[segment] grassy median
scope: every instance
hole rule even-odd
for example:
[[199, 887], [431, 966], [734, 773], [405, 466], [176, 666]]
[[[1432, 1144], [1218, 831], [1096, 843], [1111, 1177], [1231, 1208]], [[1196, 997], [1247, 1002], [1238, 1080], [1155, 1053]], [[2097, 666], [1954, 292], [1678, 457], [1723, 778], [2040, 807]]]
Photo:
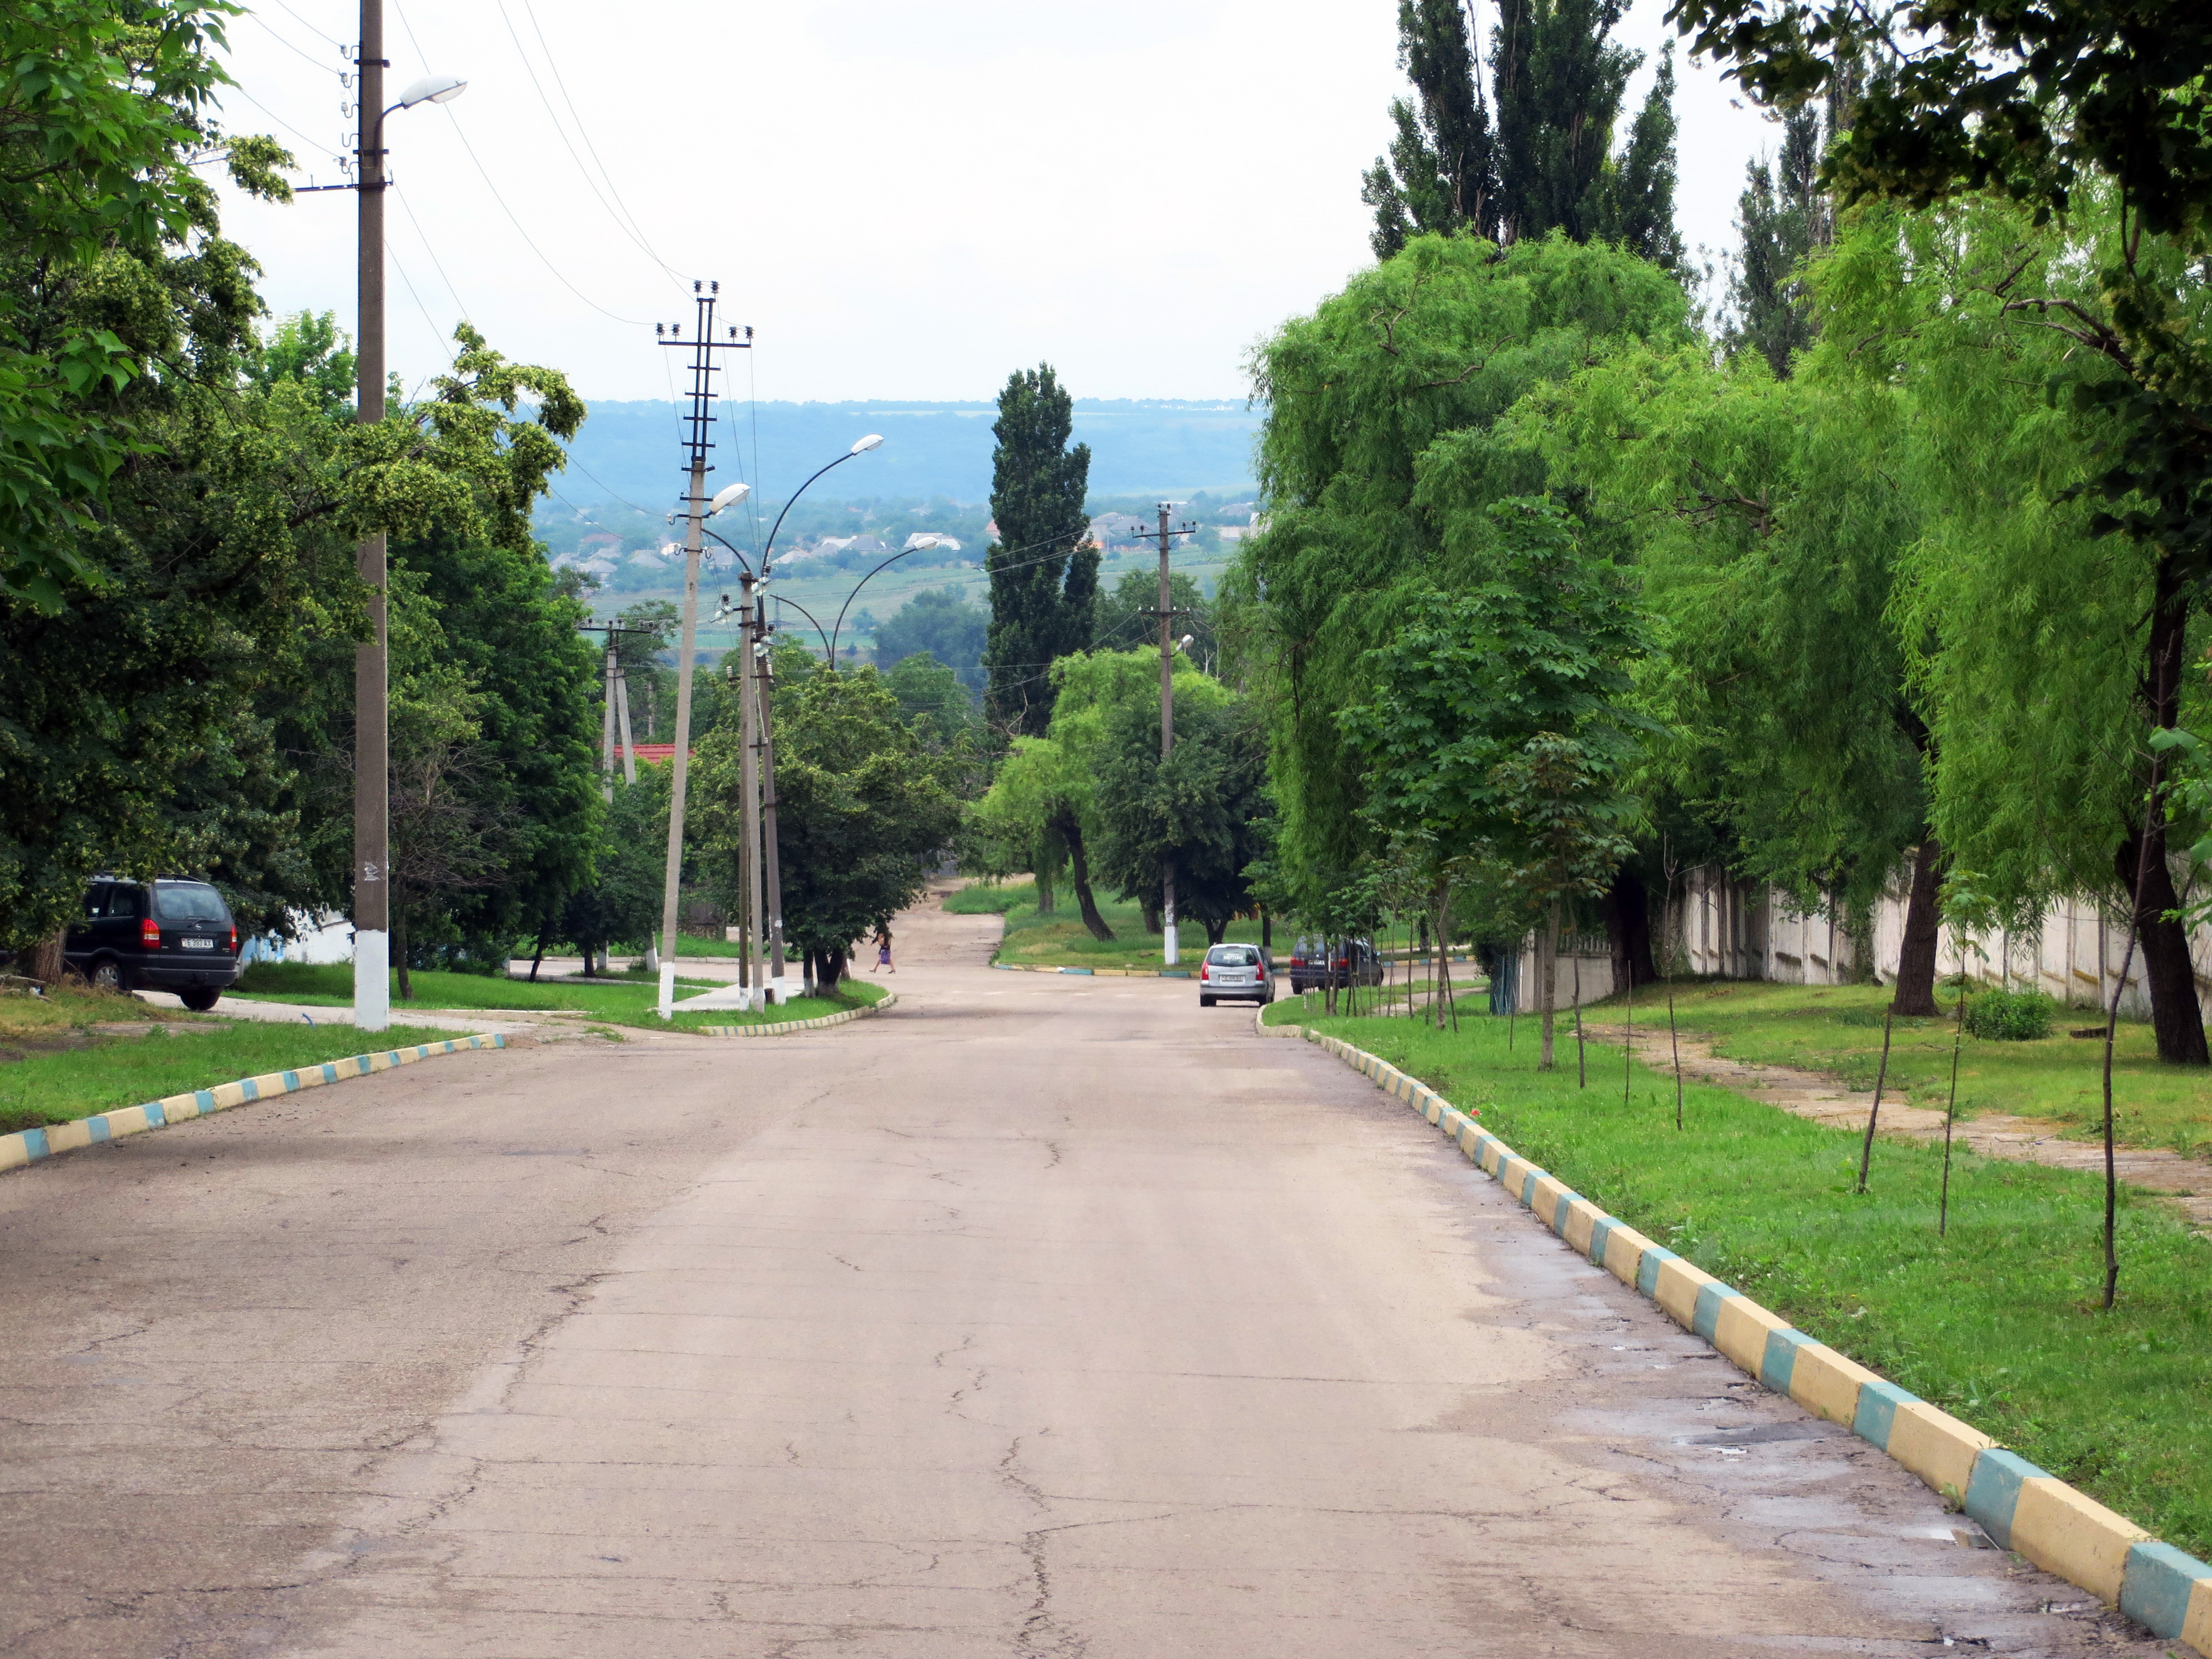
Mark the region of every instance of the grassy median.
[[243, 1021], [194, 1021], [156, 1025], [147, 1036], [94, 1036], [81, 1047], [25, 1052], [23, 1058], [0, 1065], [0, 1133], [61, 1122], [249, 1077], [311, 1066], [369, 1052], [412, 1046], [470, 1034], [464, 1029], [433, 1030], [411, 1027], [388, 1032], [368, 1045], [349, 1026], [311, 1027]]
[[[1072, 887], [1064, 884], [1055, 889], [1056, 908], [1048, 915], [1037, 912], [1034, 884], [1025, 882], [997, 887], [969, 886], [948, 896], [944, 908], [957, 915], [1003, 914], [1007, 925], [994, 961], [1012, 964], [1156, 969], [1163, 965], [1164, 935], [1146, 930], [1140, 906], [1097, 896], [1100, 914], [1115, 936], [1110, 942], [1095, 939], [1085, 927]], [[1179, 927], [1181, 965], [1194, 974], [1208, 942], [1203, 927], [1186, 921]], [[1258, 944], [1262, 932], [1259, 921], [1232, 921], [1224, 937], [1229, 940]], [[1276, 949], [1286, 957], [1289, 942], [1279, 939]]]
[[[575, 1012], [615, 1025], [670, 1029], [654, 1012], [658, 1002], [657, 975], [624, 985], [541, 978], [538, 982], [488, 975], [426, 971], [411, 974], [414, 1007], [531, 1012]], [[236, 992], [245, 997], [315, 1006], [351, 1006], [352, 968], [348, 964], [255, 963], [246, 969]], [[884, 994], [882, 988], [851, 979], [835, 997], [799, 998], [769, 1013], [746, 1014], [732, 1010], [680, 1012], [672, 1024], [676, 1030], [708, 1025], [758, 1024], [817, 1018], [872, 1003]], [[729, 981], [678, 976], [679, 998], [722, 988]], [[395, 974], [392, 994], [399, 1006]]]
[[[2119, 1219], [2120, 1304], [2100, 1312], [2102, 1182], [2089, 1175], [1956, 1154], [1948, 1237], [1936, 1236], [1941, 1149], [1897, 1141], [1876, 1145], [1869, 1194], [1855, 1196], [1857, 1134], [1811, 1122], [1715, 1086], [1689, 1085], [1677, 1131], [1673, 1075], [1629, 1066], [1624, 1102], [1621, 1048], [1593, 1047], [1589, 1088], [1577, 1087], [1571, 1024], [1560, 1022], [1559, 1071], [1539, 1074], [1534, 1020], [1506, 1021], [1463, 1011], [1456, 1035], [1392, 1018], [1336, 1018], [1307, 1022], [1381, 1056], [1481, 1115], [1482, 1124], [1598, 1204], [1834, 1346], [1954, 1413], [2183, 1548], [2212, 1556], [2212, 1246], [2151, 1197], [2126, 1192]], [[1297, 1003], [1270, 1011], [1279, 1022], [1299, 1019]]]

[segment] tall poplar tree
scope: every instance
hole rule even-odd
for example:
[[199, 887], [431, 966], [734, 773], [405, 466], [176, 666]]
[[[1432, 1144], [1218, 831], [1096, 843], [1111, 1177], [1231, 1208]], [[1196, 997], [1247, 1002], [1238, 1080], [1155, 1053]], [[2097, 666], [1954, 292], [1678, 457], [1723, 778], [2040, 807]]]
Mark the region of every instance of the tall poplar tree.
[[1578, 242], [1601, 237], [1671, 270], [1683, 252], [1674, 227], [1674, 75], [1670, 52], [1620, 155], [1613, 148], [1626, 84], [1641, 57], [1610, 40], [1626, 0], [1504, 0], [1489, 52], [1491, 96], [1485, 95], [1463, 0], [1400, 0], [1401, 59], [1416, 97], [1394, 100], [1390, 112], [1397, 136], [1363, 179], [1362, 198], [1376, 211], [1370, 242], [1378, 258], [1389, 258], [1418, 233], [1466, 231], [1503, 244], [1562, 232]]
[[992, 720], [1011, 734], [1042, 736], [1049, 721], [1054, 694], [1048, 668], [1057, 658], [1087, 649], [1091, 641], [1100, 550], [1089, 538], [1085, 504], [1091, 450], [1082, 443], [1069, 448], [1073, 401], [1048, 363], [1013, 373], [1000, 397], [991, 505], [999, 535], [987, 554], [992, 614], [983, 660], [988, 673], [987, 703]]

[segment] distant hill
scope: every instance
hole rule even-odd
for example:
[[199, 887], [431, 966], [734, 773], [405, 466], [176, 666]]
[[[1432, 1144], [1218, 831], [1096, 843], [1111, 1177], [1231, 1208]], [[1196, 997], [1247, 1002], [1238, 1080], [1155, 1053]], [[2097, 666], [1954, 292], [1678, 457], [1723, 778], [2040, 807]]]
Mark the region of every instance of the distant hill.
[[[714, 487], [740, 477], [753, 482], [766, 499], [778, 501], [865, 434], [879, 432], [886, 440], [879, 450], [849, 462], [817, 490], [839, 498], [941, 495], [968, 502], [985, 501], [990, 490], [994, 405], [986, 403], [722, 403], [717, 410]], [[1158, 494], [1171, 499], [1206, 489], [1218, 496], [1251, 493], [1253, 444], [1265, 412], [1235, 403], [1164, 400], [1078, 400], [1073, 434], [1094, 452], [1089, 482], [1091, 495]], [[624, 501], [659, 516], [681, 492], [684, 459], [677, 410], [666, 402], [596, 402], [555, 488], [578, 507]], [[753, 471], [757, 433], [759, 476]]]

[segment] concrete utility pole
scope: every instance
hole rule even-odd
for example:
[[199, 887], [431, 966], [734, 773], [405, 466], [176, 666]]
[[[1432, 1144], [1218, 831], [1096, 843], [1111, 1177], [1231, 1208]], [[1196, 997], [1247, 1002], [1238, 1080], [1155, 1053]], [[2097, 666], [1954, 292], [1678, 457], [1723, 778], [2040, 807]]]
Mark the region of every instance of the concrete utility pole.
[[[1159, 623], [1160, 664], [1161, 755], [1164, 763], [1173, 750], [1173, 697], [1172, 679], [1174, 649], [1171, 625], [1176, 612], [1172, 606], [1170, 561], [1173, 537], [1195, 533], [1195, 526], [1187, 522], [1182, 528], [1170, 528], [1170, 503], [1159, 503], [1157, 532], [1159, 555], [1158, 617]], [[1171, 859], [1163, 874], [1164, 964], [1172, 968], [1178, 963], [1178, 937], [1176, 908], [1174, 866]]]
[[773, 694], [772, 626], [766, 622], [766, 590], [764, 582], [757, 612], [757, 644], [754, 648], [757, 662], [763, 825], [763, 853], [766, 902], [766, 931], [769, 969], [767, 984], [770, 1000], [779, 1006], [788, 1000], [781, 902], [773, 735]]
[[[720, 371], [714, 355], [720, 350], [749, 349], [750, 339], [740, 341], [733, 326], [726, 340], [713, 337], [720, 283], [695, 283], [695, 331], [692, 342], [690, 412], [687, 417], [688, 486], [685, 498], [685, 580], [682, 614], [669, 834], [665, 866], [657, 1012], [663, 1019], [673, 1019], [678, 910], [697, 623], [697, 603], [704, 521], [714, 505], [706, 494], [709, 427], [714, 423], [713, 376]], [[655, 325], [662, 346], [682, 346], [684, 324]]]
[[609, 629], [604, 648], [602, 747], [603, 800], [610, 804], [612, 800], [616, 738], [616, 703], [617, 665], [614, 635]]
[[602, 740], [603, 800], [612, 803], [616, 752], [619, 745], [626, 782], [636, 783], [636, 756], [632, 737], [625, 672], [621, 664], [617, 640], [623, 635], [651, 635], [650, 629], [624, 628], [615, 623], [579, 624], [579, 632], [601, 632], [605, 637]]
[[738, 633], [738, 651], [741, 660], [738, 684], [741, 722], [742, 832], [747, 855], [743, 890], [745, 911], [747, 983], [758, 989], [756, 1004], [764, 1001], [767, 976], [760, 963], [766, 952], [762, 918], [763, 898], [760, 776], [760, 707], [758, 696], [757, 649], [761, 608], [757, 578], [748, 570], [739, 577], [744, 595]]
[[[380, 531], [362, 538], [357, 546], [357, 574], [367, 591], [372, 639], [356, 647], [356, 756], [353, 897], [355, 934], [354, 1015], [356, 1030], [373, 1032], [388, 1029], [390, 1019], [388, 642], [386, 537]], [[357, 423], [378, 425], [385, 416], [384, 172], [381, 141], [385, 62], [380, 0], [361, 0], [357, 94], [360, 140], [357, 159]]]

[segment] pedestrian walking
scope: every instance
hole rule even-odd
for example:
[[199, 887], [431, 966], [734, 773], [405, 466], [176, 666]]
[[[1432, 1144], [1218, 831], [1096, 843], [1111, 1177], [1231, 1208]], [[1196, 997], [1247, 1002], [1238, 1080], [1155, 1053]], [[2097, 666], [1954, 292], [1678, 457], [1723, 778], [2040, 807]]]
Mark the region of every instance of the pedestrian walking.
[[877, 963], [878, 969], [890, 972], [896, 972], [892, 957], [892, 935], [887, 925], [879, 925], [875, 936], [878, 949]]

